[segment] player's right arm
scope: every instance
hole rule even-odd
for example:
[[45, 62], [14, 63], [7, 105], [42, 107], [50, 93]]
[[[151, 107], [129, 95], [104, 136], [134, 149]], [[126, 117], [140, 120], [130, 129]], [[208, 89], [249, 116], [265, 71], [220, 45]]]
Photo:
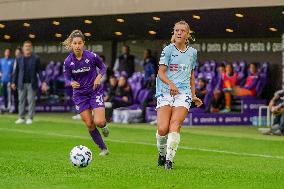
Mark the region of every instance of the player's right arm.
[[166, 74], [167, 68], [167, 66], [163, 65], [160, 64], [159, 66], [158, 75], [162, 82], [167, 83], [165, 84], [169, 85], [170, 93], [170, 95], [174, 96], [178, 94], [179, 92], [178, 88], [177, 88], [173, 82], [169, 79], [168, 78]]
[[178, 89], [173, 82], [168, 78], [166, 73], [169, 65], [170, 63], [171, 54], [171, 50], [169, 46], [166, 46], [163, 50], [160, 57], [159, 65], [158, 76], [162, 82], [163, 82], [168, 85], [169, 85], [170, 93], [171, 96], [177, 95], [179, 93]]
[[63, 70], [65, 81], [65, 85], [67, 86], [71, 86], [69, 85], [73, 86], [71, 87], [75, 89], [80, 87], [80, 84], [77, 82], [73, 80], [72, 81], [71, 73], [71, 69], [69, 65], [70, 62], [68, 60], [68, 58], [64, 61]]

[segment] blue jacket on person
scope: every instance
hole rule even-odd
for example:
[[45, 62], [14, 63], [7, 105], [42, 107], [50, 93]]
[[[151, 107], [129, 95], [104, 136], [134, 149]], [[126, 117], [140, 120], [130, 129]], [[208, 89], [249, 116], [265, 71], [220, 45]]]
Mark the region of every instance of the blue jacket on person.
[[0, 61], [0, 71], [1, 75], [2, 75], [0, 79], [2, 83], [7, 83], [11, 81], [11, 77], [13, 69], [14, 59], [12, 58], [1, 58]]

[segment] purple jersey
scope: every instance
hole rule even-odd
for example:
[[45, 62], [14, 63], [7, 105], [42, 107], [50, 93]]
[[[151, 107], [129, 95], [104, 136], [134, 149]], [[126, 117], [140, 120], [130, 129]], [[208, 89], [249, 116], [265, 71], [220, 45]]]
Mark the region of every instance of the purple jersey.
[[[90, 97], [94, 95], [102, 95], [103, 91], [102, 86], [98, 87], [95, 91], [93, 89], [94, 81], [98, 74], [104, 75], [106, 71], [106, 67], [105, 65], [99, 57], [98, 55], [87, 50], [84, 50], [82, 56], [83, 57], [79, 60], [75, 57], [75, 53], [71, 52], [64, 62], [64, 71], [63, 69], [65, 80], [67, 85], [70, 85], [71, 81], [77, 81], [80, 85], [80, 87], [76, 89], [73, 89], [73, 98], [75, 102], [75, 104], [79, 103], [81, 97]], [[99, 68], [99, 72], [98, 73], [97, 68]]]

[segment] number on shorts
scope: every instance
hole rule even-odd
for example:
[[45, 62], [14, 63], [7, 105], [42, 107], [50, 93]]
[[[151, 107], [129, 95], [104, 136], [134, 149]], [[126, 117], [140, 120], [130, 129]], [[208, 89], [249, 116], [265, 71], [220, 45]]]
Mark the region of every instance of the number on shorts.
[[186, 101], [189, 105], [191, 103], [190, 100], [190, 96], [186, 96], [185, 103]]
[[103, 98], [101, 94], [100, 96], [96, 96], [96, 101], [99, 105], [103, 105]]

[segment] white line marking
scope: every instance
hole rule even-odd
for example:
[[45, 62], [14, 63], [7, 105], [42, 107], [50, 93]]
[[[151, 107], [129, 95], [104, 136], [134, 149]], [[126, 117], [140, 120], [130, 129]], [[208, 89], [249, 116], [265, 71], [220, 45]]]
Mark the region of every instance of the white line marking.
[[[276, 156], [264, 154], [260, 154], [237, 152], [222, 150], [210, 149], [200, 148], [196, 148], [184, 146], [179, 146], [179, 149], [189, 150], [193, 150], [207, 152], [219, 153], [226, 154], [241, 156], [259, 157], [264, 158], [280, 159], [284, 160], [284, 157], [282, 156]], [[69, 135], [53, 133], [43, 133], [26, 130], [14, 129], [0, 128], [0, 130], [4, 131], [15, 132], [30, 134], [35, 134], [40, 135], [51, 136], [68, 138], [72, 138], [85, 139], [89, 140], [91, 138], [89, 137], [79, 136], [73, 135]], [[145, 142], [134, 142], [121, 140], [111, 139], [105, 139], [105, 141], [113, 142], [117, 143], [121, 143], [136, 144], [141, 145], [156, 146], [156, 144], [149, 143]]]

